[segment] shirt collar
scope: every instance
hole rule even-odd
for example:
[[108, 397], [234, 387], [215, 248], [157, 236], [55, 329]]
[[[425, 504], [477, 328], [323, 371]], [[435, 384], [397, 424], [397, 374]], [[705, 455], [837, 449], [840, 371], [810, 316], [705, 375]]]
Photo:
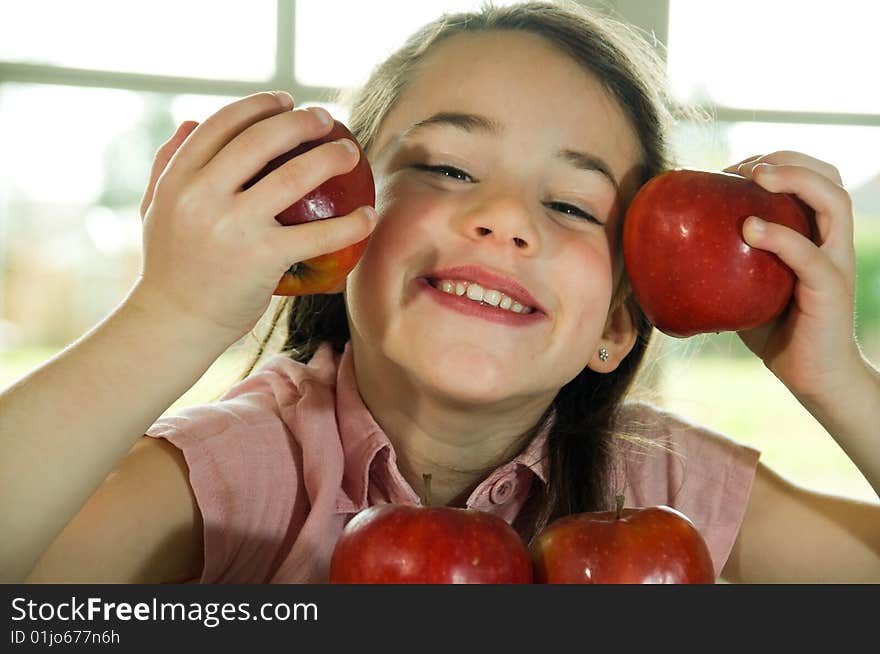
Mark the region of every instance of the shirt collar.
[[[386, 485], [385, 494], [394, 503], [419, 504], [421, 499], [400, 473], [396, 463], [396, 456], [392, 444], [363, 402], [357, 387], [351, 345], [349, 340], [339, 361], [336, 379], [337, 403], [336, 410], [345, 463], [341, 493], [337, 503], [337, 512], [344, 513], [357, 512], [368, 507], [368, 494], [371, 475], [382, 479]], [[480, 497], [486, 493], [486, 485], [504, 471], [528, 470], [544, 484], [547, 480], [547, 438], [552, 421], [535, 435], [519, 455], [490, 474], [473, 492], [466, 505], [471, 506]], [[320, 347], [331, 347], [328, 343]]]

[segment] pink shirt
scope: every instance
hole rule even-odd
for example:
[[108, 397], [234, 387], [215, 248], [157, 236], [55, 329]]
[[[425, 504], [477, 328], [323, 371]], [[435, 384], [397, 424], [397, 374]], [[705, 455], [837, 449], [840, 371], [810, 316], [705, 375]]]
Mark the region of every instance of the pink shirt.
[[[166, 438], [183, 452], [204, 524], [204, 568], [199, 583], [327, 583], [332, 550], [346, 522], [362, 509], [380, 503], [421, 504], [420, 498], [399, 472], [391, 443], [362, 401], [356, 386], [350, 342], [341, 356], [324, 343], [307, 366], [278, 355], [250, 377], [233, 387], [216, 403], [184, 409], [179, 415], [159, 419], [147, 432], [148, 436]], [[689, 424], [646, 404], [628, 405], [619, 428], [639, 436], [659, 440], [672, 448], [626, 447], [624, 489], [628, 506], [668, 505], [685, 513], [695, 524], [709, 545], [717, 574], [722, 570], [742, 521], [759, 453], [722, 435]], [[533, 483], [546, 483], [546, 465], [542, 459], [547, 433], [539, 433], [519, 456], [490, 473], [470, 495], [466, 506], [497, 514], [511, 524], [518, 514]]]

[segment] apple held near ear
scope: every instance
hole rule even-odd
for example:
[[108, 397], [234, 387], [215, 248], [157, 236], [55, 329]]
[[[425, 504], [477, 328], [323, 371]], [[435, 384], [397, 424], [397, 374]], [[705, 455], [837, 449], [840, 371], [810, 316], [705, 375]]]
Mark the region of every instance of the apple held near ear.
[[554, 584], [713, 584], [715, 579], [713, 564], [707, 545], [693, 523], [682, 513], [667, 506], [657, 506], [623, 509], [623, 496], [618, 496], [616, 510], [575, 514], [557, 519], [541, 531], [531, 546], [534, 564], [535, 583]]
[[[375, 187], [371, 168], [366, 155], [354, 135], [340, 122], [334, 120], [334, 125], [330, 132], [318, 139], [302, 144], [269, 162], [262, 170], [244, 185], [245, 190], [289, 160], [323, 143], [344, 138], [349, 139], [358, 145], [360, 157], [355, 167], [349, 172], [329, 179], [275, 217], [281, 225], [292, 225], [345, 215], [362, 206], [375, 204]], [[369, 237], [343, 249], [295, 264], [282, 277], [274, 291], [274, 295], [305, 295], [340, 291], [346, 277], [357, 264], [367, 245]]]
[[674, 170], [660, 174], [649, 181], [636, 193], [626, 213], [623, 230], [623, 249], [625, 263], [635, 296], [650, 321], [661, 331], [671, 336], [686, 337], [699, 333], [743, 330], [763, 325], [780, 315], [792, 297], [795, 275], [775, 254], [748, 246], [742, 236], [743, 223], [751, 215], [792, 228], [808, 237], [812, 235], [813, 211], [792, 194], [769, 192], [750, 180], [734, 174], [693, 170]]

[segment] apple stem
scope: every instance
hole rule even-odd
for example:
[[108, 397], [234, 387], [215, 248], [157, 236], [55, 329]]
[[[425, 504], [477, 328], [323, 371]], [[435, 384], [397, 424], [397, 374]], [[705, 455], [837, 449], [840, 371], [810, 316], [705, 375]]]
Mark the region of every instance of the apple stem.
[[616, 497], [616, 519], [618, 520], [621, 518], [625, 500], [625, 496], [619, 493]]
[[423, 486], [422, 502], [425, 507], [430, 506], [431, 502], [431, 490], [430, 486], [431, 482], [431, 473], [423, 473]]

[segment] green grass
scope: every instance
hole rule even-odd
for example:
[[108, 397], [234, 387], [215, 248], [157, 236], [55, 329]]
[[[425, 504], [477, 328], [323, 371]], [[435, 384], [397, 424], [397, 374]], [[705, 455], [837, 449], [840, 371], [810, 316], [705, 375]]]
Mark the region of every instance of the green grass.
[[37, 366], [47, 360], [57, 352], [57, 348], [43, 347], [24, 347], [6, 351], [0, 351], [0, 388], [4, 388]]
[[[184, 407], [213, 401], [226, 389], [236, 382], [248, 361], [248, 351], [232, 349], [220, 357], [189, 390], [174, 403], [163, 415], [172, 414]], [[58, 352], [58, 348], [36, 347], [29, 347], [0, 353], [0, 388], [4, 388], [46, 361]]]
[[[703, 347], [700, 355], [668, 356], [663, 359], [659, 375], [659, 398], [661, 405], [693, 421], [716, 430], [762, 451], [762, 460], [791, 480], [814, 489], [875, 501], [877, 496], [836, 443], [775, 377], [757, 359], [734, 357], [712, 352], [710, 347]], [[245, 351], [230, 351], [219, 359], [191, 389], [165, 412], [170, 415], [185, 406], [212, 401], [237, 379], [246, 359]], [[0, 354], [0, 387], [4, 387], [55, 354], [56, 350], [45, 348], [28, 348]]]
[[701, 355], [698, 359], [670, 358], [665, 360], [661, 375], [660, 392], [661, 404], [670, 410], [693, 421], [721, 432], [762, 452], [761, 460], [792, 481], [820, 491], [876, 501], [876, 494], [855, 466], [823, 428], [798, 402], [785, 386], [756, 359]]

